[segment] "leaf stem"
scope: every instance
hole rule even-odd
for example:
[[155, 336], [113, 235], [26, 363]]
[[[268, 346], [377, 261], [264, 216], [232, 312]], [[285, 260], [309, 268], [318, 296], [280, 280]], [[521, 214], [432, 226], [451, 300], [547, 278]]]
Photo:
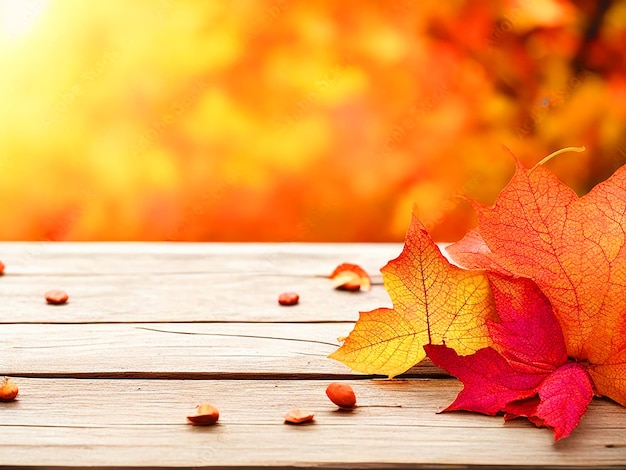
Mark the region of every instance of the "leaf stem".
[[575, 152], [579, 153], [584, 151], [587, 149], [583, 146], [579, 147], [567, 147], [556, 151], [550, 154], [544, 158], [532, 167], [529, 173], [531, 173], [539, 166], [544, 164], [553, 158], [563, 153], [568, 152]]

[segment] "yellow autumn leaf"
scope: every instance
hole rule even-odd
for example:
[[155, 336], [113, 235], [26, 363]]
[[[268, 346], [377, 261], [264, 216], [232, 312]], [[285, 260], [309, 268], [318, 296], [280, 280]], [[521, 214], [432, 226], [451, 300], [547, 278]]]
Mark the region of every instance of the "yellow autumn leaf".
[[381, 374], [391, 377], [401, 374], [422, 360], [426, 355], [423, 346], [427, 344], [445, 344], [461, 355], [466, 355], [491, 345], [485, 320], [496, 316], [488, 280], [483, 271], [464, 270], [450, 264], [433, 241], [415, 214], [406, 235], [404, 248], [399, 257], [389, 262], [382, 270], [384, 285], [391, 298], [394, 308], [381, 308], [368, 312], [361, 312], [353, 330], [339, 349], [328, 356], [345, 364], [356, 371], [371, 374]]

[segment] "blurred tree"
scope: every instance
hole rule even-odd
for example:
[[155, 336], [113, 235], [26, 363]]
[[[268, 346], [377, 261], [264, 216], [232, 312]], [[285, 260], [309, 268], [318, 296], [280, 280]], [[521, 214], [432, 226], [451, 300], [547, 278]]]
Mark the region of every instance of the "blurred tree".
[[474, 222], [471, 210], [461, 194], [489, 203], [514, 171], [506, 146], [528, 166], [560, 147], [586, 145], [587, 153], [562, 156], [548, 165], [580, 194], [587, 191], [626, 160], [626, 65], [623, 45], [626, 38], [626, 1], [496, 0], [486, 2], [384, 1], [304, 2], [295, 0], [237, 1], [152, 0], [89, 2], [78, 0], [0, 0], [0, 209], [0, 239], [51, 240], [121, 240], [398, 241], [403, 238], [413, 204], [437, 240], [456, 240]]

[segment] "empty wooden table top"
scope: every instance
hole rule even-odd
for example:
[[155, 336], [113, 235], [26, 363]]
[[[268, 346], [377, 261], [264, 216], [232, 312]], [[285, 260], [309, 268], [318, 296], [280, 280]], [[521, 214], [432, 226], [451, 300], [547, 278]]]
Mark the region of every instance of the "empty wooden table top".
[[[360, 311], [391, 305], [378, 269], [401, 252], [399, 244], [298, 244], [0, 243], [0, 258], [7, 267], [0, 281], [0, 375], [12, 376], [21, 389], [17, 400], [0, 404], [0, 467], [97, 467], [116, 468], [161, 467], [440, 467], [506, 466], [525, 467], [626, 467], [626, 409], [608, 400], [594, 399], [581, 423], [570, 437], [555, 444], [552, 432], [519, 419], [505, 424], [501, 418], [467, 413], [436, 414], [454, 399], [462, 384], [431, 365], [420, 365], [398, 380], [360, 375], [326, 357], [339, 346], [337, 337], [348, 334]], [[373, 275], [373, 291], [352, 293], [333, 290], [328, 274], [341, 262], [358, 263]], [[326, 398], [325, 389], [330, 381], [345, 381], [355, 388], [359, 406], [351, 412], [340, 411]], [[220, 422], [208, 428], [188, 425], [185, 417], [206, 401], [220, 409]], [[315, 411], [315, 421], [299, 426], [285, 425], [282, 416], [294, 407]], [[63, 289], [71, 296], [68, 304], [60, 306], [47, 305], [43, 294], [50, 289]], [[301, 303], [291, 307], [280, 307], [276, 298], [283, 291], [298, 291]]]

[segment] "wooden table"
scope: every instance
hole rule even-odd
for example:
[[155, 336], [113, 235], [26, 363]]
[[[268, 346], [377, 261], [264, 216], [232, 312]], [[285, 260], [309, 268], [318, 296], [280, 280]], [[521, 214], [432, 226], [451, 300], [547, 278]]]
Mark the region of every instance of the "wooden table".
[[[400, 244], [54, 244], [1, 243], [0, 258], [6, 265], [6, 274], [0, 278], [0, 374], [14, 377], [21, 390], [17, 401], [0, 404], [0, 466], [168, 467], [267, 466], [355, 467], [474, 466], [599, 467], [626, 466], [626, 409], [607, 400], [595, 399], [572, 437], [554, 444], [552, 432], [519, 420], [504, 424], [502, 418], [466, 413], [435, 414], [453, 400], [461, 385], [432, 366], [420, 366], [405, 377], [392, 381], [356, 374], [326, 356], [338, 346], [337, 337], [348, 333], [359, 311], [390, 305], [378, 269], [401, 252]], [[358, 263], [375, 276], [373, 290], [367, 294], [334, 291], [327, 275], [343, 261]], [[357, 392], [359, 408], [341, 413], [325, 396], [325, 386], [332, 381], [347, 381]], [[185, 418], [201, 402], [211, 402], [222, 413], [218, 425], [203, 428], [188, 425]], [[314, 423], [298, 426], [283, 424], [283, 414], [295, 407], [316, 411]], [[47, 306], [42, 295], [51, 288], [65, 289], [70, 295], [69, 305]], [[294, 290], [300, 293], [300, 305], [282, 308], [276, 301], [279, 293]]]

